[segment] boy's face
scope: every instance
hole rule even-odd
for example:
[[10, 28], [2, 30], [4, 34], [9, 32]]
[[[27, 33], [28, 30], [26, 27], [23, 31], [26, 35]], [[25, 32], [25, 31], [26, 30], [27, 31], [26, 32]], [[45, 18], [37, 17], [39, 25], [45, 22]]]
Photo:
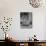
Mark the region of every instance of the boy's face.
[[27, 24], [28, 22], [28, 16], [24, 15], [26, 16], [22, 16], [22, 20], [23, 24]]

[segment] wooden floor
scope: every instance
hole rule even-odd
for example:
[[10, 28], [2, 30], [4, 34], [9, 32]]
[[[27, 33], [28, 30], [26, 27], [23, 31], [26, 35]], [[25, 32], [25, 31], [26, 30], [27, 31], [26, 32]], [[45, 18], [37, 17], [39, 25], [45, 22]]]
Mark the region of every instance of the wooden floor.
[[5, 44], [4, 42], [0, 42], [0, 46], [14, 46], [16, 45]]
[[13, 42], [4, 40], [0, 40], [0, 46], [21, 46], [23, 43], [23, 46], [46, 46], [46, 40], [42, 41], [29, 41], [31, 42], [27, 41], [19, 41]]
[[5, 41], [0, 41], [0, 46], [17, 46], [15, 45], [6, 43]]

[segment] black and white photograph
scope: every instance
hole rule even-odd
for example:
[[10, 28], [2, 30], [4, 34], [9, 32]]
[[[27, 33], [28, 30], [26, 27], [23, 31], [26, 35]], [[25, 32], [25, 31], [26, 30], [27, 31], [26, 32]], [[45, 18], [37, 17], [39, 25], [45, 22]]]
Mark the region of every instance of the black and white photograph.
[[20, 12], [20, 27], [23, 28], [32, 28], [32, 12]]

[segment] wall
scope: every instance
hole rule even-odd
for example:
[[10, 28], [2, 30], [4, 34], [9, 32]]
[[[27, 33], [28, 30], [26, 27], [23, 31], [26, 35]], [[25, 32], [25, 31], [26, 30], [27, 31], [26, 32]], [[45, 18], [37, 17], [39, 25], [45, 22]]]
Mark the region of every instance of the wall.
[[[12, 25], [10, 31], [7, 32], [10, 33], [14, 38], [16, 38], [17, 40], [26, 40], [29, 39], [29, 37], [32, 37], [35, 34], [37, 35], [37, 37], [39, 40], [44, 40], [45, 39], [45, 35], [46, 33], [45, 33], [45, 22], [46, 20], [45, 20], [45, 15], [46, 15], [45, 11], [46, 12], [46, 8], [45, 7], [40, 7], [40, 8], [34, 8], [30, 6], [29, 1], [28, 0], [0, 0], [0, 17], [6, 16], [6, 17], [13, 17], [13, 22], [12, 22]], [[26, 12], [28, 11], [28, 12], [32, 12], [33, 14], [32, 16], [33, 16], [33, 20], [32, 21], [33, 21], [33, 27], [31, 29], [22, 29], [20, 28], [20, 12], [25, 11]], [[3, 35], [1, 33], [5, 34], [1, 31], [0, 35]], [[2, 39], [4, 37], [0, 36], [0, 39]], [[45, 33], [45, 34], [44, 34]]]

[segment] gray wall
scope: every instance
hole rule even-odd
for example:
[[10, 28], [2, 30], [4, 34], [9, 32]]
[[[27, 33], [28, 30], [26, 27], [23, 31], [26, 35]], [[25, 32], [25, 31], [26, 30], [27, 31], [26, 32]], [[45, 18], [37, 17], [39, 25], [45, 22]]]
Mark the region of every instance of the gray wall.
[[[37, 35], [37, 37], [39, 40], [43, 40], [46, 39], [45, 37], [46, 37], [46, 33], [45, 33], [46, 32], [46, 28], [45, 28], [46, 26], [45, 25], [46, 25], [45, 21], [46, 22], [46, 20], [45, 19], [46, 17], [45, 16], [46, 16], [46, 6], [44, 6], [44, 4], [43, 4], [43, 7], [40, 7], [40, 8], [33, 8], [33, 7], [31, 7], [31, 5], [30, 5], [28, 0], [0, 0], [0, 19], [3, 18], [5, 15], [6, 17], [12, 17], [13, 19], [12, 25], [10, 31], [8, 31], [9, 34], [12, 35], [13, 37], [16, 38], [17, 40], [26, 40], [29, 39], [29, 37], [32, 37], [35, 34]], [[22, 29], [20, 28], [20, 12], [24, 12], [25, 11], [25, 12], [32, 12], [33, 13], [33, 20], [32, 20], [33, 21], [33, 27], [31, 29]], [[3, 31], [0, 31], [0, 39], [4, 39], [4, 36], [3, 35], [4, 35]], [[3, 33], [3, 34], [2, 33]], [[2, 36], [3, 36], [3, 37]]]

